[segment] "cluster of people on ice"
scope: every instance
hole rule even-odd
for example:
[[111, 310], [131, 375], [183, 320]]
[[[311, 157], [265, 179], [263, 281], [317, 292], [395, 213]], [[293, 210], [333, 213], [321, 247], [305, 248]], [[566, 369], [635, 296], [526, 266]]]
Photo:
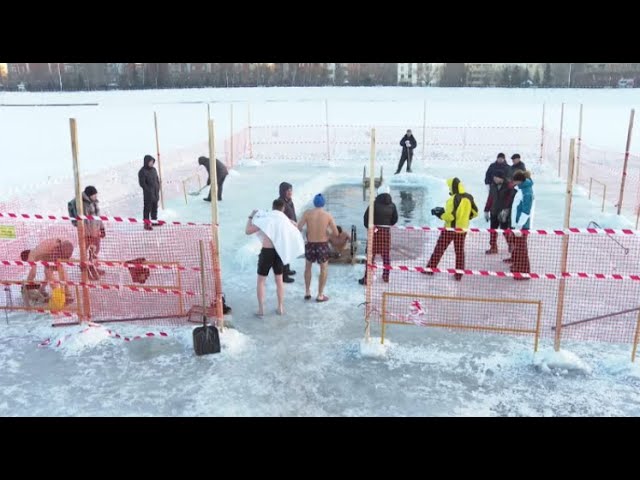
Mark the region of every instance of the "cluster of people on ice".
[[[256, 233], [260, 236], [262, 247], [258, 261], [257, 277], [258, 316], [264, 315], [266, 277], [273, 270], [277, 287], [278, 314], [284, 313], [284, 283], [292, 283], [295, 272], [289, 268], [290, 261], [305, 252], [305, 300], [311, 300], [312, 263], [319, 263], [320, 271], [316, 301], [324, 302], [330, 299], [324, 293], [327, 281], [329, 260], [332, 250], [339, 250], [349, 243], [349, 237], [335, 222], [331, 214], [324, 209], [326, 201], [321, 193], [313, 198], [313, 206], [298, 220], [292, 198], [293, 190], [291, 183], [282, 182], [279, 189], [279, 197], [273, 201], [272, 212], [253, 211], [248, 217], [245, 233], [249, 235]], [[532, 228], [534, 205], [533, 182], [519, 154], [513, 154], [509, 166], [504, 153], [499, 153], [495, 162], [491, 163], [486, 172], [487, 198], [484, 207], [484, 217], [491, 229], [513, 230], [504, 234], [509, 254], [503, 261], [510, 264], [511, 272], [530, 273], [526, 231]], [[444, 207], [432, 208], [431, 213], [443, 221], [443, 227], [467, 230], [470, 222], [479, 215], [479, 207], [460, 179], [456, 177], [447, 179], [449, 195]], [[384, 264], [390, 264], [391, 227], [398, 222], [398, 212], [387, 186], [380, 186], [374, 202], [373, 260], [380, 255]], [[448, 246], [453, 243], [455, 254], [455, 269], [465, 270], [465, 247], [466, 231], [442, 230], [426, 267], [436, 269]], [[402, 141], [403, 151], [398, 172], [406, 160], [409, 173], [415, 140], [406, 140]], [[491, 231], [487, 255], [498, 254], [498, 233]], [[362, 220], [366, 229], [369, 225], [369, 208], [367, 207]], [[382, 281], [389, 283], [390, 271], [385, 269], [382, 274]], [[366, 267], [365, 274], [358, 282], [365, 286], [369, 280]], [[457, 273], [452, 277], [459, 282], [464, 275]], [[301, 235], [306, 226], [306, 243]], [[430, 276], [434, 272], [424, 272]], [[518, 281], [524, 278], [514, 277]]]
[[[162, 225], [158, 221], [158, 205], [160, 198], [160, 180], [155, 165], [156, 159], [150, 155], [144, 155], [142, 168], [138, 171], [138, 183], [142, 190], [144, 230], [153, 230], [154, 226]], [[65, 281], [65, 271], [62, 263], [55, 266], [47, 266], [44, 271], [45, 275], [44, 281], [36, 281], [37, 266], [31, 267], [22, 290], [22, 297], [27, 306], [49, 301], [50, 295], [46, 287], [56, 281], [56, 272], [59, 281]], [[54, 263], [70, 259], [74, 249], [73, 243], [68, 239], [60, 238], [49, 238], [43, 240], [33, 249], [21, 251], [22, 261], [41, 261]], [[91, 263], [97, 260], [102, 240], [106, 235], [105, 225], [100, 219], [83, 220], [84, 239], [87, 255], [87, 261]], [[82, 212], [79, 212], [75, 198], [69, 201], [67, 206], [70, 217], [87, 216], [98, 217], [100, 213], [97, 187], [90, 185], [82, 191]], [[221, 161], [216, 159], [217, 189], [218, 200], [222, 200], [222, 186], [228, 174], [227, 168]], [[129, 268], [134, 283], [144, 283], [149, 275], [149, 269], [138, 266]], [[98, 281], [106, 272], [94, 266], [83, 267], [81, 269], [86, 270], [89, 280]], [[208, 175], [207, 186], [211, 185], [210, 170], [210, 160], [206, 157], [199, 157], [198, 164], [205, 167]], [[73, 301], [67, 286], [64, 286], [66, 305]], [[145, 262], [143, 257], [130, 262], [140, 264]], [[211, 202], [211, 190], [204, 200]], [[72, 220], [73, 225], [77, 226], [78, 221]], [[229, 311], [230, 307], [225, 306], [225, 311]]]
[[[255, 210], [248, 216], [245, 233], [258, 235], [262, 244], [257, 267], [257, 280], [258, 316], [264, 315], [266, 280], [272, 269], [274, 274], [278, 300], [277, 313], [284, 314], [284, 283], [294, 283], [295, 271], [290, 268], [291, 261], [305, 254], [305, 300], [311, 300], [312, 267], [315, 262], [320, 266], [316, 302], [326, 302], [330, 298], [325, 294], [329, 259], [338, 257], [351, 248], [352, 237], [335, 223], [333, 216], [325, 208], [326, 200], [320, 192], [313, 199], [313, 207], [297, 217], [293, 199], [292, 183], [282, 182], [279, 186], [279, 195], [272, 203], [272, 210], [267, 212]], [[530, 273], [526, 230], [531, 229], [534, 207], [533, 181], [518, 153], [513, 154], [509, 166], [504, 153], [499, 153], [495, 161], [488, 166], [484, 181], [488, 191], [484, 209], [484, 216], [491, 229], [514, 230], [504, 236], [510, 256], [502, 261], [511, 264], [511, 272]], [[444, 207], [435, 207], [430, 212], [443, 221], [443, 227], [467, 230], [470, 221], [479, 215], [479, 209], [473, 197], [458, 177], [446, 179], [450, 194]], [[398, 212], [390, 194], [389, 187], [383, 185], [378, 190], [374, 203], [373, 261], [380, 255], [384, 264], [390, 264], [391, 227], [398, 222]], [[157, 216], [160, 193], [160, 181], [155, 166], [155, 158], [145, 154], [142, 167], [138, 173], [139, 184], [143, 192], [143, 208], [144, 230], [151, 230], [158, 224]], [[465, 269], [465, 247], [466, 231], [443, 230], [440, 234], [426, 267], [435, 269], [452, 242], [455, 254], [455, 269]], [[42, 241], [35, 249], [23, 251], [21, 256], [24, 261], [48, 261], [55, 262], [71, 258], [74, 246], [68, 239], [54, 238]], [[35, 282], [36, 267], [31, 267], [23, 293], [27, 301], [48, 298], [44, 287], [54, 280], [53, 273], [58, 270], [60, 279], [64, 281], [64, 268], [46, 267], [44, 283]], [[83, 220], [85, 241], [89, 262], [97, 260], [101, 242], [107, 233], [101, 220]], [[414, 150], [418, 145], [410, 129], [400, 141], [402, 151], [396, 174], [400, 173], [405, 163], [410, 174]], [[83, 192], [83, 216], [100, 216], [98, 192], [94, 186], [87, 186]], [[224, 182], [229, 173], [224, 163], [216, 158], [217, 199], [221, 202]], [[486, 255], [498, 254], [498, 234], [492, 231]], [[209, 157], [200, 156], [197, 162], [208, 171], [207, 186], [211, 185], [211, 166]], [[105, 271], [90, 266], [87, 271], [90, 280], [98, 280]], [[68, 203], [69, 216], [76, 217], [79, 213], [74, 199]], [[369, 225], [369, 207], [362, 218], [366, 229]], [[357, 281], [365, 286], [369, 280], [366, 267], [364, 276]], [[385, 269], [382, 274], [382, 282], [389, 282], [390, 272]], [[456, 273], [453, 278], [460, 281], [463, 274]], [[204, 200], [211, 201], [211, 189]], [[306, 242], [301, 234], [306, 230]]]

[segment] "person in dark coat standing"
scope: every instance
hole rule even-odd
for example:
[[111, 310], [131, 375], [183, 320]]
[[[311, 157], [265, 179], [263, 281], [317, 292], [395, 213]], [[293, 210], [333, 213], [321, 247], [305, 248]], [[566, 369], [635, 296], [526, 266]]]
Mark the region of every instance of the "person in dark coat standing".
[[[139, 184], [143, 191], [144, 206], [143, 211], [143, 216], [144, 220], [157, 220], [157, 214], [160, 191], [160, 183], [157, 171], [154, 167], [155, 162], [155, 158], [150, 155], [145, 155], [143, 162], [145, 163], [138, 173]], [[144, 230], [152, 230], [152, 224], [145, 221]]]
[[506, 162], [505, 154], [501, 152], [497, 156], [496, 161], [490, 164], [485, 174], [485, 178], [484, 182], [488, 190], [493, 183], [493, 179], [496, 173], [502, 173], [505, 178], [508, 174], [510, 167]]
[[[223, 184], [225, 180], [228, 175], [228, 170], [225, 164], [216, 158], [216, 168], [217, 190], [217, 197], [218, 201], [222, 201], [222, 194]], [[205, 167], [207, 171], [208, 177], [207, 181], [207, 185], [211, 185], [210, 166], [210, 158], [202, 156], [198, 160], [199, 164]], [[208, 195], [204, 200], [211, 202], [211, 188]]]
[[[282, 182], [279, 186], [279, 199], [284, 200], [284, 212], [287, 217], [294, 222], [297, 222], [297, 218], [294, 204], [292, 200], [292, 185], [287, 182]], [[284, 265], [283, 282], [288, 283], [293, 283], [295, 279], [291, 278], [297, 272], [290, 270], [290, 265]]]
[[[372, 262], [378, 254], [386, 265], [390, 265], [390, 247], [391, 239], [389, 226], [395, 225], [398, 220], [397, 206], [393, 203], [388, 186], [378, 188], [378, 194], [374, 202], [374, 219], [373, 223], [375, 226], [373, 237]], [[363, 218], [365, 229], [369, 227], [369, 208], [367, 207]], [[357, 281], [362, 285], [367, 285], [368, 270], [365, 266], [365, 276]], [[389, 270], [384, 269], [382, 275], [383, 281], [389, 283]]]
[[417, 146], [417, 142], [410, 129], [408, 129], [405, 135], [401, 140], [400, 144], [402, 147], [402, 152], [396, 172], [394, 174], [400, 173], [404, 165], [405, 161], [407, 162], [407, 172], [410, 173], [412, 172], [411, 168], [413, 153], [414, 150]]
[[526, 169], [525, 163], [521, 160], [520, 154], [516, 153], [511, 156], [512, 164], [509, 169], [507, 176], [507, 180], [511, 181], [516, 171], [520, 170], [525, 173]]
[[[484, 210], [485, 216], [485, 220], [490, 223], [490, 229], [501, 229], [506, 230], [511, 228], [511, 206], [515, 192], [514, 191], [512, 185], [505, 180], [505, 170], [497, 170], [493, 176], [493, 182], [490, 187], [489, 195]], [[497, 232], [490, 232], [490, 247], [485, 253], [489, 255], [498, 253], [497, 240]], [[505, 239], [507, 242], [510, 253], [512, 250], [512, 245], [511, 236], [505, 233]]]

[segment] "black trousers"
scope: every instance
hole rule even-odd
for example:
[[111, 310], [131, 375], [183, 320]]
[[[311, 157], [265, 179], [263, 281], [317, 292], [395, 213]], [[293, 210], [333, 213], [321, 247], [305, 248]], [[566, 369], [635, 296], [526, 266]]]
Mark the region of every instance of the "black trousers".
[[402, 169], [406, 160], [407, 163], [407, 171], [411, 171], [411, 167], [413, 152], [408, 152], [405, 150], [403, 150], [396, 172], [400, 172]]
[[154, 201], [146, 199], [144, 200], [143, 219], [147, 220], [151, 219], [153, 220], [157, 220], [158, 200]]
[[[221, 179], [223, 180], [219, 180], [217, 191], [218, 191], [217, 197], [218, 201], [222, 201], [222, 197], [223, 185], [226, 178], [226, 176]], [[211, 187], [207, 198], [209, 200], [211, 200]]]

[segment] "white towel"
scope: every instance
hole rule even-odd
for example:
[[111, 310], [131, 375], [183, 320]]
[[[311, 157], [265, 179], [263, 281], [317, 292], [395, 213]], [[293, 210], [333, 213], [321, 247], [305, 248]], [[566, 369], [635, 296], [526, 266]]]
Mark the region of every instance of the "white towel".
[[272, 210], [270, 211], [259, 211], [254, 215], [253, 224], [259, 228], [272, 242], [276, 251], [285, 265], [289, 264], [294, 259], [305, 253], [305, 247], [304, 240], [300, 231], [295, 227], [284, 213], [278, 210]]

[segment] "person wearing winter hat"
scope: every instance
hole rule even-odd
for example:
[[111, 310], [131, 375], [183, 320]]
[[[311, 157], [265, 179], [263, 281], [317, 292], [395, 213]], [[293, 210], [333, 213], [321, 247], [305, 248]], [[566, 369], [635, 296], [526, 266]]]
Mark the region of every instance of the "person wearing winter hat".
[[339, 231], [331, 214], [324, 209], [326, 202], [323, 194], [316, 194], [313, 199], [313, 204], [315, 208], [305, 211], [301, 219], [298, 223], [298, 228], [302, 231], [305, 226], [307, 227], [307, 242], [305, 246], [305, 300], [311, 299], [311, 295], [310, 291], [312, 276], [312, 263], [317, 262], [320, 266], [320, 272], [318, 289], [318, 293], [316, 297], [316, 302], [324, 302], [330, 299], [324, 293], [324, 289], [326, 285], [328, 274], [328, 261], [330, 256], [329, 235], [329, 230], [332, 235], [338, 235]]
[[[101, 241], [106, 235], [105, 227], [102, 220], [96, 219], [88, 220], [83, 220], [84, 228], [85, 245], [87, 250], [88, 258], [89, 262], [96, 261], [100, 251]], [[87, 186], [84, 190], [82, 196], [83, 211], [82, 215], [87, 216], [98, 217], [100, 214], [99, 202], [97, 197], [98, 193], [97, 189], [93, 186]], [[105, 274], [104, 270], [91, 266], [87, 268], [90, 280], [98, 280], [101, 276]], [[74, 218], [79, 216], [75, 197], [68, 202], [68, 208], [69, 216]], [[77, 227], [77, 220], [72, 220], [73, 225]]]
[[520, 154], [516, 153], [511, 156], [512, 164], [507, 172], [507, 179], [509, 180], [513, 179], [513, 177], [518, 170], [524, 172], [526, 171], [526, 167], [525, 163], [521, 159]]
[[[297, 220], [295, 206], [292, 199], [293, 191], [292, 184], [285, 182], [281, 182], [279, 186], [279, 198], [285, 203], [284, 212], [287, 217], [295, 223]], [[288, 283], [293, 283], [295, 280], [291, 276], [295, 275], [296, 271], [290, 269], [290, 265], [284, 265], [283, 282]]]
[[504, 153], [501, 152], [497, 154], [496, 161], [490, 164], [485, 174], [484, 182], [489, 191], [493, 180], [494, 174], [499, 172], [504, 174], [506, 176], [509, 171], [509, 166], [506, 162], [506, 158]]
[[[374, 218], [373, 222], [374, 226], [372, 257], [373, 262], [378, 254], [381, 256], [384, 264], [390, 264], [390, 255], [391, 233], [389, 226], [395, 225], [398, 220], [397, 208], [392, 199], [388, 185], [379, 187], [378, 194], [374, 201]], [[363, 219], [365, 228], [369, 228], [369, 207], [366, 208]], [[357, 281], [362, 285], [366, 285], [368, 281], [368, 270], [365, 266], [365, 275]], [[383, 270], [382, 277], [384, 282], [389, 283], [389, 270]]]
[[[506, 179], [506, 171], [502, 169], [496, 169], [493, 174], [493, 182], [490, 186], [489, 194], [484, 209], [485, 220], [490, 223], [490, 228], [495, 229], [499, 228], [504, 230], [509, 229], [511, 224], [510, 219], [510, 209], [514, 194], [514, 190]], [[490, 248], [484, 253], [489, 254], [498, 254], [497, 239], [497, 232], [490, 232]], [[511, 236], [505, 233], [505, 239], [507, 242], [509, 253], [512, 249]]]
[[[530, 273], [530, 263], [527, 244], [528, 231], [533, 227], [533, 222], [535, 207], [535, 198], [533, 190], [533, 182], [531, 178], [531, 172], [519, 170], [514, 173], [513, 178], [515, 193], [511, 209], [511, 228], [514, 230], [513, 235], [513, 250], [511, 259], [504, 259], [512, 263], [511, 272]], [[518, 280], [523, 280], [529, 278], [518, 277], [513, 279]]]
[[152, 224], [151, 220], [157, 221], [157, 214], [160, 191], [160, 181], [156, 169], [154, 168], [155, 160], [151, 155], [145, 155], [143, 161], [143, 167], [138, 171], [139, 184], [143, 191], [144, 209], [143, 207], [144, 230], [152, 230]]

